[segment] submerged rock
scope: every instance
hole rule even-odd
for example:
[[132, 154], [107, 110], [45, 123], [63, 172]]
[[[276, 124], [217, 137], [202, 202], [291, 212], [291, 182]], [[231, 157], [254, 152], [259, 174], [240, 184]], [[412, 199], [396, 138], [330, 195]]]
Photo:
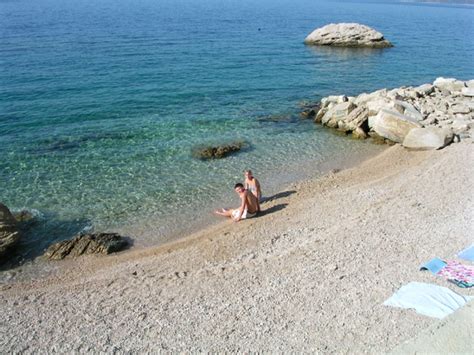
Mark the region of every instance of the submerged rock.
[[35, 213], [27, 209], [21, 209], [23, 210], [16, 211], [12, 213], [17, 222], [30, 222], [34, 221], [36, 217], [37, 217]]
[[44, 255], [47, 259], [54, 260], [60, 260], [66, 258], [72, 258], [87, 254], [108, 254], [122, 250], [126, 248], [128, 244], [125, 238], [116, 233], [99, 233], [97, 234], [80, 234], [72, 239], [56, 243], [50, 246], [47, 250]]
[[300, 113], [300, 116], [303, 118], [314, 118], [318, 113], [320, 109], [321, 105], [319, 104], [313, 104], [311, 105], [306, 105], [304, 110]]
[[231, 154], [241, 150], [242, 148], [246, 146], [246, 142], [242, 141], [239, 141], [226, 144], [214, 146], [201, 146], [193, 148], [192, 153], [193, 157], [204, 160], [211, 159], [218, 159], [223, 158]]
[[383, 34], [365, 25], [354, 23], [340, 23], [336, 24], [329, 24], [323, 27], [317, 29], [307, 36], [303, 43], [310, 45], [334, 46], [351, 47], [361, 47], [380, 48], [391, 47], [393, 46], [389, 41], [384, 38]]
[[5, 254], [8, 249], [16, 244], [20, 238], [20, 234], [17, 228], [16, 220], [8, 208], [8, 207], [1, 203], [0, 204], [0, 255]]

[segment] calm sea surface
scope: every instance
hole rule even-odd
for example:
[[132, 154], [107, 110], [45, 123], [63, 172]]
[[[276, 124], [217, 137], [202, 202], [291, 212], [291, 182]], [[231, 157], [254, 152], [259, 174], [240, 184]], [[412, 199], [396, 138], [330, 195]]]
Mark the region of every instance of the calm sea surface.
[[[135, 238], [138, 245], [157, 244], [171, 234], [203, 219], [220, 203], [234, 201], [232, 185], [242, 178], [242, 169], [252, 168], [262, 182], [265, 194], [269, 195], [295, 179], [322, 171], [331, 162], [335, 165], [367, 155], [382, 148], [340, 137], [298, 117], [300, 102], [338, 93], [356, 94], [381, 88], [432, 82], [438, 76], [474, 79], [474, 11], [472, 7], [363, 2], [306, 1], [192, 0], [107, 0], [83, 1], [61, 0], [1, 1], [0, 5], [0, 200], [13, 209], [27, 208], [38, 212], [38, 220], [27, 230], [20, 249], [23, 257], [33, 257], [53, 241], [67, 238], [84, 229], [121, 231]], [[305, 47], [302, 40], [314, 29], [330, 22], [360, 22], [376, 28], [395, 44], [394, 48], [383, 50], [355, 50]], [[250, 147], [237, 155], [219, 161], [201, 161], [193, 159], [190, 152], [194, 145], [246, 139]]]

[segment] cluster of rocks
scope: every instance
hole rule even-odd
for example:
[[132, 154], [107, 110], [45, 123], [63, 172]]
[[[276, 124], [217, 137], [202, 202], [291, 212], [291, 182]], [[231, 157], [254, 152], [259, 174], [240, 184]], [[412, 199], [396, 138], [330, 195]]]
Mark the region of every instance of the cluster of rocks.
[[313, 107], [305, 110], [301, 115], [314, 118], [315, 122], [362, 139], [369, 137], [389, 143], [400, 143], [407, 148], [416, 149], [439, 149], [453, 141], [472, 140], [471, 129], [474, 125], [474, 79], [466, 82], [450, 78], [438, 78], [431, 84], [426, 84], [416, 87], [403, 87], [390, 90], [383, 89], [368, 94], [364, 93], [356, 97], [350, 97], [343, 95], [326, 97]]
[[214, 159], [220, 159], [226, 157], [231, 154], [239, 151], [247, 145], [245, 141], [235, 141], [237, 142], [232, 142], [220, 145], [200, 146], [193, 148], [192, 153], [193, 157], [203, 160]]
[[125, 238], [116, 233], [100, 233], [96, 234], [80, 234], [72, 239], [70, 240], [62, 241], [54, 244], [49, 247], [44, 255], [47, 259], [54, 260], [60, 260], [66, 258], [72, 258], [87, 254], [108, 254], [125, 249], [128, 245], [128, 243]]
[[[125, 249], [129, 244], [127, 239], [115, 233], [99, 233], [95, 234], [80, 234], [72, 239], [56, 243], [50, 246], [44, 255], [47, 259], [56, 260], [73, 257], [77, 257], [84, 254], [108, 254]], [[19, 224], [31, 222], [34, 218], [33, 214], [29, 211], [25, 210], [13, 213], [4, 204], [0, 203], [0, 262], [8, 258], [8, 251], [17, 244], [20, 239], [21, 234], [19, 230]]]
[[20, 234], [17, 225], [17, 221], [8, 208], [4, 204], [0, 203], [0, 255], [2, 258], [4, 254], [20, 240]]
[[305, 38], [304, 43], [308, 45], [336, 46], [345, 47], [385, 48], [394, 46], [389, 41], [384, 38], [383, 34], [365, 25], [354, 23], [340, 23], [336, 24], [329, 24], [323, 27], [316, 29]]

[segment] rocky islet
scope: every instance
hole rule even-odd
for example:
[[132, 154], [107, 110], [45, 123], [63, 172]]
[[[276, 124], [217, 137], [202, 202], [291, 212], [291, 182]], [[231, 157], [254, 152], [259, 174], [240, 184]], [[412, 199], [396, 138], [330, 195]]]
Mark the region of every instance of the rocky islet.
[[341, 23], [333, 24], [333, 23], [324, 26], [313, 31], [305, 38], [304, 43], [308, 45], [333, 46], [342, 47], [380, 48], [393, 47], [392, 43], [385, 39], [383, 34], [366, 25], [355, 23]]

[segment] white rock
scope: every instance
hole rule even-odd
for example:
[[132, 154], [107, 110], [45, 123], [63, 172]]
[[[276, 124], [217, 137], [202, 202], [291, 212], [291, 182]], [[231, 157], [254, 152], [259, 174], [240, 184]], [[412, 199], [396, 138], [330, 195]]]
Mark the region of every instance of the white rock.
[[368, 110], [368, 115], [371, 116], [376, 116], [379, 112], [380, 110], [384, 108], [389, 109], [393, 109], [395, 105], [393, 101], [386, 98], [377, 98], [366, 103], [366, 106]]
[[377, 115], [372, 115], [368, 116], [368, 125], [369, 129], [373, 130], [374, 125], [377, 117]]
[[422, 115], [414, 106], [407, 102], [403, 101], [396, 100], [394, 104], [401, 106], [403, 109], [402, 113], [407, 116], [411, 117], [416, 120], [419, 121], [423, 120], [423, 116]]
[[358, 106], [350, 112], [350, 113], [345, 119], [345, 126], [347, 130], [354, 131], [358, 128], [359, 128], [367, 121], [368, 117], [368, 111], [366, 107], [362, 106]]
[[329, 24], [315, 30], [304, 39], [305, 44], [314, 45], [347, 46], [345, 47], [371, 47], [376, 48], [391, 47], [392, 45], [389, 41], [385, 40], [383, 35], [375, 30], [367, 26], [355, 23], [340, 23], [336, 24]]
[[370, 93], [363, 93], [357, 96], [354, 102], [357, 106], [365, 104], [369, 101], [371, 101], [377, 99], [386, 97], [388, 93], [387, 89], [383, 89]]
[[466, 88], [462, 88], [462, 91], [461, 91], [464, 96], [470, 97], [474, 97], [474, 87], [468, 87]]
[[459, 92], [465, 87], [465, 83], [462, 81], [452, 78], [447, 78], [439, 77], [434, 81], [433, 85], [440, 89], [441, 90], [446, 90], [452, 92]]
[[455, 104], [450, 107], [451, 112], [455, 114], [466, 114], [470, 112], [470, 108], [466, 105], [458, 103], [459, 104]]
[[347, 96], [343, 95], [331, 95], [333, 96], [328, 96], [327, 99], [330, 102], [336, 103], [340, 103], [348, 101], [348, 100]]
[[451, 127], [454, 133], [458, 134], [470, 130], [471, 126], [473, 125], [473, 121], [468, 119], [454, 119], [451, 125]]
[[439, 149], [451, 143], [453, 139], [453, 134], [449, 130], [445, 129], [441, 129], [434, 127], [428, 127], [424, 128], [414, 128], [410, 130], [404, 139], [402, 145], [407, 148], [417, 150], [426, 150]]
[[397, 112], [385, 109], [381, 109], [377, 116], [375, 118], [373, 125], [373, 130], [379, 135], [390, 140], [395, 142], [402, 143], [405, 137], [411, 129], [421, 127], [421, 125], [414, 119], [408, 116], [401, 114]]
[[415, 91], [419, 93], [420, 96], [425, 96], [429, 95], [434, 92], [434, 86], [431, 84], [424, 84], [414, 88]]
[[432, 125], [436, 125], [438, 121], [436, 117], [430, 116], [428, 116], [423, 122], [422, 120], [423, 125], [427, 126]]
[[348, 102], [343, 102], [335, 105], [335, 106], [328, 110], [322, 118], [322, 123], [327, 125], [329, 121], [338, 121], [343, 119], [348, 116], [351, 111], [356, 107], [353, 103], [346, 101]]
[[474, 88], [474, 80], [470, 80], [466, 82], [465, 83], [468, 88]]

